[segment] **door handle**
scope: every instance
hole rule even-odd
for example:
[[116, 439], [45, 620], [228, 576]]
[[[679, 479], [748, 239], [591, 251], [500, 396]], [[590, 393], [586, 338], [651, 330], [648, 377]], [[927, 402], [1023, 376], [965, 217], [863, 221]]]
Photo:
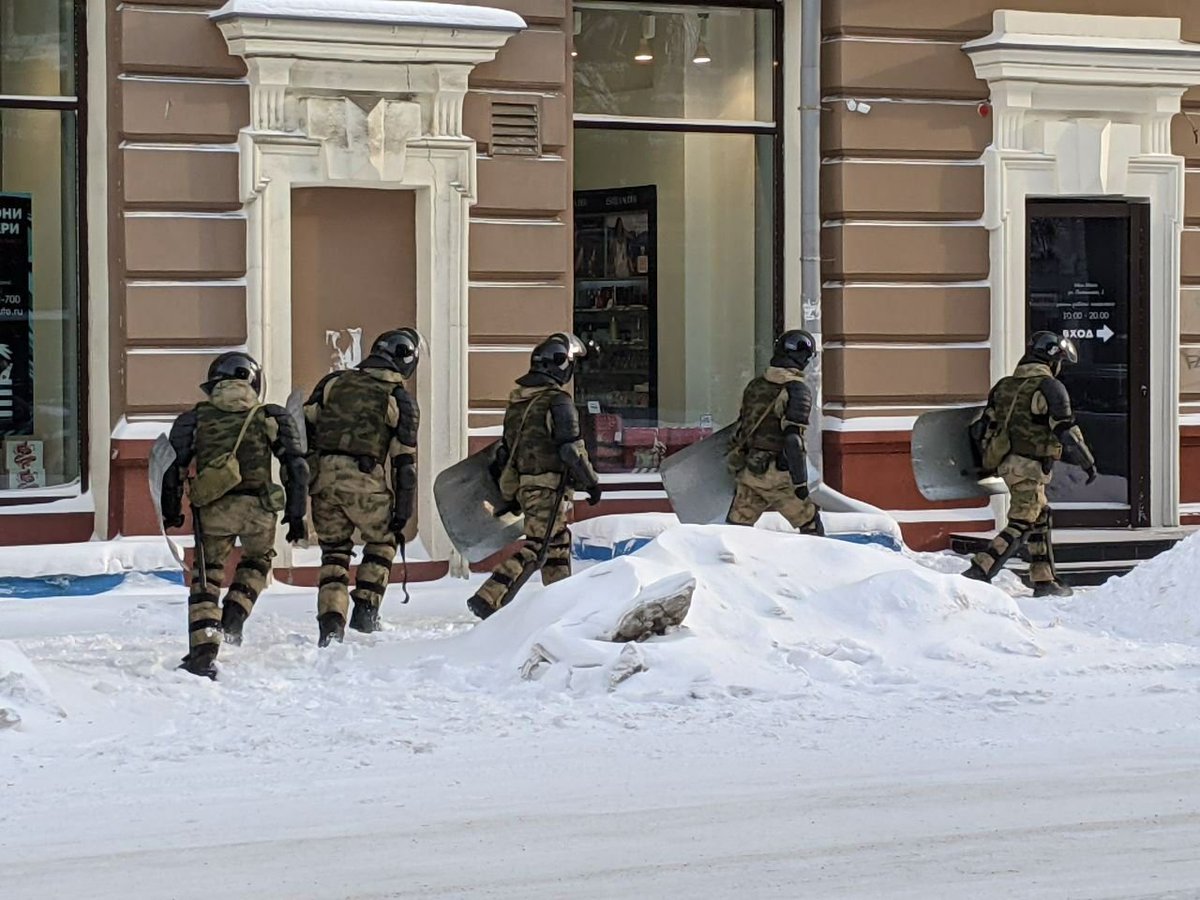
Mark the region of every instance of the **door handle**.
[[1141, 385], [1141, 393], [1143, 397], [1148, 396], [1148, 385]]

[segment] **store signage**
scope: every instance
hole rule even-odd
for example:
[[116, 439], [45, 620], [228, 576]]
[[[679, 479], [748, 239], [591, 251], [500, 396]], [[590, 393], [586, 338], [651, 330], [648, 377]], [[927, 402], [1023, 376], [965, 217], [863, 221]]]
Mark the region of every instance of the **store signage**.
[[21, 193], [0, 193], [0, 435], [30, 434], [33, 427], [32, 268], [32, 195]]
[[1106, 324], [1098, 329], [1064, 329], [1063, 333], [1065, 337], [1076, 340], [1087, 339], [1098, 339], [1106, 343], [1116, 334]]

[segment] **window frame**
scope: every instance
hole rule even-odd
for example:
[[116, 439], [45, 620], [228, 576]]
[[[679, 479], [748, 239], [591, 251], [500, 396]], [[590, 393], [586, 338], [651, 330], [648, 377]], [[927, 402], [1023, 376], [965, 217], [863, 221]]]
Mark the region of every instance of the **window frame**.
[[90, 432], [88, 416], [88, 305], [87, 154], [87, 95], [88, 73], [87, 32], [87, 0], [72, 0], [71, 6], [75, 94], [71, 96], [63, 95], [48, 96], [0, 94], [0, 110], [48, 110], [74, 114], [75, 134], [74, 186], [76, 201], [75, 230], [75, 292], [76, 314], [75, 326], [77, 349], [74, 371], [76, 382], [74, 418], [78, 434], [77, 448], [78, 482], [25, 490], [0, 489], [0, 507], [35, 505], [80, 496], [89, 490], [91, 481], [87, 466]]
[[[784, 4], [778, 0], [651, 0], [646, 6], [661, 7], [676, 7], [681, 10], [713, 8], [742, 9], [763, 9], [772, 11], [772, 108], [773, 122], [745, 121], [724, 121], [618, 116], [572, 112], [572, 130], [628, 130], [652, 132], [739, 134], [772, 137], [773, 191], [772, 266], [772, 318], [775, 335], [781, 334], [784, 328], [785, 205], [784, 77]], [[619, 5], [637, 9], [637, 3], [621, 0]], [[574, 60], [570, 60], [572, 86], [574, 78]]]

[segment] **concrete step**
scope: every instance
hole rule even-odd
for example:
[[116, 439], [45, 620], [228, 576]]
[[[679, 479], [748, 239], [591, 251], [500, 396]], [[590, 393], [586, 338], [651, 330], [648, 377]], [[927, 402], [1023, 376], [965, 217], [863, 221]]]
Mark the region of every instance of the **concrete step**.
[[[1054, 532], [1056, 568], [1063, 582], [1077, 586], [1098, 585], [1113, 577], [1126, 574], [1138, 564], [1170, 549], [1197, 529], [1193, 527], [1135, 529], [1061, 529]], [[951, 546], [955, 553], [970, 555], [987, 546], [997, 532], [963, 533], [952, 535]], [[1024, 579], [1028, 573], [1028, 552], [1024, 549], [1006, 566]]]

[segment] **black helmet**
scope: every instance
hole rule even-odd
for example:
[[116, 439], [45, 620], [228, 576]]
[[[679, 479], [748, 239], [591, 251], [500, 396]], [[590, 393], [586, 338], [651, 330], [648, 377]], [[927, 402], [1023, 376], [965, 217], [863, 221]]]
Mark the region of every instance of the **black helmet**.
[[370, 353], [361, 365], [370, 368], [386, 368], [397, 372], [406, 378], [410, 378], [416, 370], [421, 354], [422, 337], [415, 329], [406, 327], [385, 332], [374, 340]]
[[572, 379], [576, 360], [587, 356], [586, 348], [580, 339], [572, 334], [560, 332], [550, 336], [535, 347], [531, 355], [530, 372], [546, 375], [560, 385], [564, 385]]
[[801, 329], [795, 329], [784, 332], [776, 341], [771, 366], [804, 370], [817, 351], [816, 341], [810, 333]]
[[260, 365], [254, 358], [244, 351], [230, 351], [220, 355], [210, 364], [207, 380], [200, 388], [209, 395], [218, 383], [228, 380], [240, 380], [248, 382], [257, 394], [261, 395], [263, 383], [262, 370]]
[[1050, 331], [1040, 331], [1033, 334], [1029, 340], [1027, 350], [1027, 358], [1050, 365], [1053, 369], [1063, 363], [1076, 363], [1078, 359], [1078, 351], [1072, 340]]

